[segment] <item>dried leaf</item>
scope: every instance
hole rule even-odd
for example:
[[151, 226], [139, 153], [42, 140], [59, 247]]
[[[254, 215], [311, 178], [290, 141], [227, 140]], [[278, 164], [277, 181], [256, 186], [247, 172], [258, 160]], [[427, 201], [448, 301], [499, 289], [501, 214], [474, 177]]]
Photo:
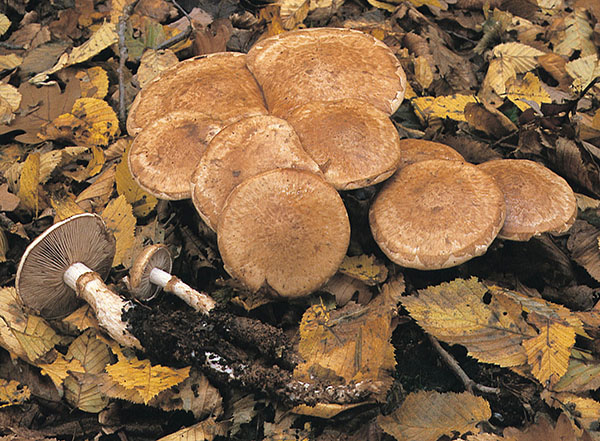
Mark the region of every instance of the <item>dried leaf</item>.
[[14, 113], [19, 109], [22, 97], [18, 89], [11, 85], [10, 84], [0, 83], [0, 124], [6, 124], [11, 122], [14, 118]]
[[76, 75], [76, 77], [80, 82], [81, 93], [82, 97], [101, 99], [105, 98], [108, 92], [109, 81], [107, 72], [101, 67], [95, 66], [83, 71], [79, 71]]
[[93, 183], [79, 194], [76, 199], [77, 203], [90, 199], [98, 199], [98, 205], [102, 206], [106, 204], [113, 192], [115, 181], [116, 169], [116, 165], [113, 165], [106, 169], [95, 179]]
[[516, 72], [512, 63], [506, 62], [502, 59], [493, 59], [490, 64], [482, 85], [482, 88], [490, 87], [496, 94], [501, 95], [505, 94], [507, 81], [516, 78]]
[[558, 40], [554, 50], [557, 54], [564, 55], [568, 57], [572, 55], [574, 51], [581, 51], [581, 56], [586, 57], [592, 55], [596, 55], [596, 48], [592, 38], [593, 30], [589, 23], [586, 10], [582, 8], [576, 8], [565, 20], [566, 29], [563, 37]]
[[139, 85], [142, 88], [160, 74], [160, 73], [179, 62], [179, 60], [175, 53], [169, 49], [163, 50], [148, 49], [144, 53], [140, 61], [140, 65], [137, 72], [137, 76]]
[[573, 348], [569, 362], [567, 372], [563, 375], [558, 383], [554, 385], [553, 390], [557, 392], [581, 392], [590, 390], [594, 390], [600, 387], [600, 360], [588, 353]]
[[571, 229], [567, 243], [567, 247], [571, 253], [571, 258], [580, 265], [595, 279], [600, 281], [600, 250], [598, 247], [598, 241], [600, 237], [600, 228], [582, 220], [577, 219]]
[[0, 14], [0, 36], [6, 33], [6, 32], [10, 27], [11, 23], [7, 16], [4, 14]]
[[64, 396], [68, 403], [77, 408], [85, 412], [94, 413], [99, 413], [108, 405], [109, 399], [100, 392], [98, 385], [95, 381], [95, 377], [90, 375], [78, 372], [70, 372], [68, 376], [64, 379]]
[[0, 228], [0, 263], [3, 263], [7, 261], [6, 254], [9, 249], [8, 241], [4, 229]]
[[467, 392], [459, 393], [441, 393], [433, 391], [422, 391], [411, 393], [397, 410], [390, 415], [377, 417], [377, 422], [384, 431], [400, 441], [435, 441], [443, 435], [450, 435], [454, 432], [463, 433], [476, 430], [476, 426], [479, 422], [488, 420], [491, 416], [491, 411], [488, 403], [483, 398], [475, 396]]
[[31, 392], [27, 385], [25, 385], [13, 380], [0, 379], [0, 408], [15, 405], [20, 405], [28, 401], [31, 395]]
[[411, 315], [425, 331], [439, 339], [452, 344], [461, 344], [466, 347], [470, 355], [484, 362], [497, 364], [501, 366], [519, 366], [527, 362], [527, 355], [520, 343], [525, 339], [534, 337], [538, 334], [527, 324], [521, 315], [522, 310], [520, 305], [501, 296], [490, 295], [490, 288], [472, 278], [467, 280], [459, 279], [419, 291], [419, 296], [402, 297], [401, 302]]
[[130, 359], [120, 358], [118, 362], [105, 368], [111, 380], [126, 389], [135, 391], [139, 394], [144, 404], [146, 404], [160, 392], [180, 383], [189, 376], [190, 367], [175, 369], [159, 365], [153, 365], [147, 360], [140, 360], [134, 357]]
[[565, 67], [567, 73], [574, 79], [572, 85], [571, 85], [574, 90], [578, 92], [584, 89], [596, 78], [600, 76], [600, 62], [596, 54], [588, 55], [588, 56], [576, 59], [567, 63]]
[[90, 305], [86, 303], [86, 304], [82, 306], [66, 317], [62, 319], [63, 322], [79, 331], [84, 331], [89, 328], [93, 328], [95, 330], [99, 330], [99, 326], [93, 310]]
[[55, 213], [54, 222], [58, 222], [74, 215], [86, 212], [77, 204], [73, 195], [69, 193], [62, 197], [52, 196], [50, 202], [53, 209]]
[[510, 64], [516, 73], [524, 73], [534, 69], [538, 64], [537, 58], [545, 54], [544, 52], [527, 45], [516, 42], [511, 42], [498, 45], [493, 49], [493, 55], [501, 59], [503, 63]]
[[[322, 2], [313, 2], [309, 0], [278, 0], [277, 3], [280, 7], [280, 14], [283, 24], [284, 29], [291, 30], [298, 28], [298, 26], [302, 24], [307, 17], [310, 10], [314, 10], [317, 6], [324, 7], [332, 6], [333, 0]], [[322, 3], [322, 5], [318, 5], [318, 3]], [[325, 3], [331, 4], [329, 6]]]
[[56, 359], [51, 363], [37, 363], [37, 367], [41, 368], [41, 373], [50, 377], [56, 387], [59, 391], [63, 391], [63, 382], [69, 375], [69, 371], [82, 372], [83, 368], [78, 360], [74, 359], [67, 361], [65, 357], [60, 353], [55, 351]]
[[28, 358], [27, 353], [13, 332], [15, 330], [23, 332], [27, 325], [27, 317], [23, 310], [22, 302], [18, 296], [14, 287], [6, 287], [0, 289], [0, 345], [8, 351], [12, 357], [17, 357], [29, 362], [33, 362]]
[[357, 303], [364, 305], [368, 303], [372, 296], [370, 289], [364, 282], [341, 273], [337, 273], [323, 286], [319, 289], [331, 294], [335, 297], [337, 306], [342, 306], [346, 304], [356, 295], [358, 298]]
[[68, 66], [86, 61], [110, 46], [118, 42], [118, 36], [116, 30], [116, 26], [114, 23], [106, 22], [98, 29], [93, 33], [89, 40], [80, 46], [73, 48], [70, 53], [64, 53], [56, 64], [52, 68], [38, 74], [31, 79], [30, 82], [37, 85], [42, 84], [47, 81], [50, 75]]
[[541, 395], [545, 402], [551, 406], [562, 410], [581, 427], [588, 430], [596, 430], [600, 419], [600, 402], [596, 401], [591, 398], [584, 398], [571, 393], [563, 392], [559, 393], [555, 393], [545, 390]]
[[523, 431], [510, 427], [503, 430], [504, 438], [516, 441], [576, 441], [580, 438], [576, 436], [575, 428], [567, 416], [564, 413], [559, 416], [555, 428], [546, 416], [542, 415], [537, 419], [536, 423], [528, 427]]
[[33, 211], [37, 217], [39, 206], [38, 187], [40, 183], [40, 153], [30, 153], [23, 164], [19, 181], [19, 188], [18, 195], [23, 206], [29, 210]]
[[228, 423], [223, 421], [218, 422], [213, 418], [209, 418], [205, 420], [166, 436], [159, 439], [158, 441], [212, 441], [217, 436], [227, 437]]
[[134, 180], [129, 169], [127, 158], [128, 151], [126, 151], [121, 161], [117, 166], [115, 176], [116, 180], [117, 192], [125, 197], [128, 202], [133, 206], [135, 217], [144, 217], [150, 214], [158, 202], [157, 198], [143, 190]]
[[94, 374], [102, 372], [107, 364], [111, 361], [110, 351], [108, 346], [103, 342], [95, 337], [95, 331], [88, 330], [75, 339], [70, 345], [66, 357], [67, 360], [76, 359], [83, 365], [84, 372]]
[[387, 279], [388, 271], [384, 264], [375, 260], [374, 256], [361, 255], [352, 257], [345, 256], [338, 270], [342, 273], [359, 280], [368, 285], [374, 285], [382, 283]]
[[10, 328], [24, 350], [29, 360], [35, 362], [44, 356], [60, 342], [60, 338], [52, 328], [40, 317], [33, 315], [28, 315], [26, 325], [24, 330]]
[[12, 193], [8, 191], [9, 187], [8, 184], [5, 183], [0, 185], [0, 211], [9, 212], [14, 211], [17, 207], [20, 202], [19, 197]]
[[541, 81], [533, 73], [529, 72], [521, 79], [511, 79], [506, 84], [506, 96], [522, 111], [524, 111], [531, 107], [540, 108], [542, 103], [551, 103], [552, 101], [549, 95], [543, 87]]
[[131, 205], [127, 202], [125, 197], [122, 195], [109, 203], [102, 213], [102, 216], [108, 228], [115, 237], [116, 243], [116, 251], [113, 263], [113, 267], [124, 263], [134, 242], [136, 220], [133, 215]]
[[413, 98], [412, 103], [416, 114], [422, 122], [426, 122], [431, 118], [449, 118], [458, 121], [466, 121], [464, 113], [465, 104], [477, 102], [477, 98], [472, 95], [465, 95], [457, 94], [449, 96], [443, 96], [435, 98], [431, 97], [425, 97]]

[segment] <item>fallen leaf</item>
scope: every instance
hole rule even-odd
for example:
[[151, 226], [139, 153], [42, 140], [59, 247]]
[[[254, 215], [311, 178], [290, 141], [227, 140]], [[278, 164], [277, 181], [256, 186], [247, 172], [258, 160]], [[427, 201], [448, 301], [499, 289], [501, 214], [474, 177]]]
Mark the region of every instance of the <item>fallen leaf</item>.
[[595, 280], [600, 281], [600, 250], [598, 247], [598, 241], [600, 237], [600, 228], [589, 223], [583, 220], [577, 219], [571, 229], [567, 243], [567, 247], [571, 254], [571, 258], [586, 270]]
[[228, 425], [225, 421], [218, 422], [213, 418], [209, 418], [192, 426], [181, 429], [178, 431], [159, 439], [158, 441], [212, 441], [216, 436], [227, 437]]
[[35, 363], [43, 357], [54, 348], [54, 346], [60, 342], [61, 338], [42, 318], [31, 314], [27, 316], [25, 328], [23, 330], [11, 328], [12, 333], [18, 341], [25, 352], [28, 359]]
[[128, 164], [127, 158], [128, 150], [126, 150], [121, 160], [117, 166], [115, 175], [116, 181], [117, 192], [125, 197], [128, 203], [132, 205], [136, 217], [144, 217], [150, 214], [158, 202], [157, 198], [143, 190], [136, 182], [131, 174]]
[[450, 96], [443, 96], [435, 98], [431, 97], [425, 97], [413, 98], [412, 103], [416, 114], [423, 123], [432, 118], [449, 118], [458, 121], [466, 121], [464, 113], [465, 104], [477, 102], [477, 98], [472, 95], [455, 94]]
[[54, 351], [56, 357], [54, 361], [50, 363], [35, 363], [41, 369], [41, 373], [48, 376], [52, 381], [60, 393], [63, 391], [63, 382], [69, 375], [70, 371], [80, 372], [84, 371], [79, 361], [74, 359], [67, 361], [65, 357], [61, 353]]
[[545, 390], [540, 394], [547, 404], [555, 408], [561, 409], [566, 414], [582, 428], [588, 430], [596, 430], [600, 421], [600, 402], [591, 398], [581, 397], [571, 393], [564, 392], [556, 393]]
[[368, 285], [374, 285], [382, 283], [387, 279], [388, 271], [384, 264], [376, 260], [374, 256], [361, 255], [351, 257], [345, 256], [338, 270], [340, 272], [363, 282]]
[[40, 182], [40, 153], [30, 153], [23, 164], [20, 175], [18, 196], [24, 208], [33, 211], [34, 215], [37, 216], [39, 207], [39, 200], [38, 189]]
[[596, 55], [596, 48], [592, 38], [593, 30], [589, 23], [586, 9], [582, 8], [577, 8], [569, 14], [565, 21], [566, 28], [563, 36], [559, 39], [555, 41], [556, 45], [553, 51], [560, 55], [571, 56], [576, 51], [580, 51], [582, 57]]
[[9, 212], [14, 211], [17, 207], [19, 205], [20, 201], [19, 197], [12, 193], [8, 191], [9, 187], [8, 184], [5, 183], [0, 185], [0, 211]]
[[5, 34], [8, 29], [10, 28], [11, 24], [11, 23], [8, 17], [4, 14], [0, 14], [0, 36]]
[[67, 360], [75, 359], [79, 361], [83, 367], [84, 372], [94, 374], [102, 372], [111, 359], [109, 347], [103, 342], [95, 337], [95, 330], [88, 330], [75, 339], [69, 346], [66, 356]]
[[89, 328], [92, 328], [99, 331], [99, 326], [93, 310], [90, 305], [86, 303], [86, 304], [82, 306], [66, 317], [61, 320], [68, 325], [81, 332], [82, 332]]
[[80, 82], [81, 93], [82, 97], [101, 99], [105, 98], [108, 92], [109, 82], [107, 72], [102, 67], [97, 66], [78, 72], [75, 76]]
[[492, 52], [494, 56], [502, 60], [503, 63], [510, 64], [516, 73], [524, 73], [533, 70], [538, 64], [538, 57], [544, 55], [544, 52], [524, 44], [516, 42], [512, 42], [510, 43], [506, 43], [495, 46]]
[[31, 392], [27, 385], [25, 385], [13, 380], [0, 379], [0, 409], [8, 406], [25, 404], [25, 402], [29, 400], [31, 396]]
[[512, 79], [506, 82], [506, 96], [522, 111], [524, 111], [531, 107], [541, 108], [541, 103], [551, 103], [552, 101], [549, 95], [543, 87], [541, 81], [533, 73], [529, 72], [521, 79]]
[[0, 124], [9, 124], [15, 117], [14, 113], [19, 109], [22, 97], [18, 89], [11, 85], [10, 84], [0, 83]]
[[600, 75], [600, 62], [596, 53], [585, 57], [578, 58], [565, 64], [566, 71], [573, 79], [571, 87], [577, 92], [579, 92], [586, 88], [592, 81]]
[[67, 402], [72, 406], [88, 413], [98, 413], [104, 409], [109, 403], [109, 399], [100, 392], [98, 385], [95, 381], [95, 377], [84, 373], [71, 371], [68, 376], [64, 379], [64, 396]]
[[137, 76], [139, 85], [142, 88], [148, 83], [158, 76], [161, 72], [178, 63], [179, 60], [175, 53], [169, 49], [163, 50], [148, 49], [144, 53], [140, 61], [140, 65], [137, 72]]
[[569, 364], [566, 372], [561, 378], [559, 382], [555, 384], [552, 390], [558, 392], [581, 392], [598, 389], [600, 386], [600, 361], [590, 353], [573, 349], [569, 360]]
[[473, 395], [467, 392], [459, 393], [441, 393], [433, 391], [420, 391], [408, 395], [400, 407], [390, 415], [377, 417], [377, 423], [385, 432], [391, 435], [399, 441], [435, 441], [443, 435], [451, 435], [454, 431], [460, 434], [470, 431], [475, 431], [478, 423], [488, 420], [491, 416], [490, 406], [485, 399]]
[[127, 202], [125, 197], [122, 195], [109, 203], [102, 213], [102, 215], [107, 227], [115, 237], [116, 243], [116, 251], [113, 262], [113, 267], [123, 264], [134, 242], [136, 220], [133, 215], [131, 205]]
[[567, 416], [563, 413], [559, 417], [554, 427], [546, 415], [540, 415], [535, 424], [531, 425], [524, 430], [520, 430], [516, 428], [511, 427], [504, 429], [503, 433], [505, 438], [517, 441], [577, 441], [582, 439], [576, 436], [575, 429]]
[[74, 215], [86, 212], [76, 203], [75, 198], [72, 194], [66, 194], [61, 197], [55, 196], [51, 196], [50, 203], [55, 213], [54, 220], [55, 223], [59, 221], [63, 220]]

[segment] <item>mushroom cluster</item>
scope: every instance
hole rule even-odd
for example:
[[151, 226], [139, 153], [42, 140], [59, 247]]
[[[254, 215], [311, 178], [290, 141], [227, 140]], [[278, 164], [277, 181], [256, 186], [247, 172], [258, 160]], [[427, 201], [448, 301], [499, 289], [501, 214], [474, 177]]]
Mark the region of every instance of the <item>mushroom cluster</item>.
[[[574, 195], [566, 182], [538, 164], [509, 172], [509, 163], [470, 165], [452, 148], [432, 141], [401, 140], [390, 118], [403, 100], [407, 79], [394, 52], [373, 36], [351, 29], [315, 28], [288, 32], [258, 41], [247, 54], [223, 53], [186, 60], [165, 71], [138, 94], [132, 106], [127, 124], [128, 132], [136, 137], [128, 153], [129, 168], [140, 186], [161, 199], [191, 199], [201, 219], [217, 234], [218, 246], [226, 271], [254, 291], [264, 288], [280, 297], [298, 297], [318, 289], [335, 273], [346, 252], [350, 236], [349, 218], [338, 191], [350, 190], [385, 182], [370, 209], [369, 218], [375, 242], [392, 261], [407, 268], [438, 269], [456, 265], [484, 253], [496, 236], [521, 241], [542, 232], [562, 232], [574, 222]], [[529, 185], [547, 188], [545, 208], [512, 199], [520, 191], [526, 199]], [[552, 211], [553, 220], [518, 220], [528, 208], [535, 212]], [[509, 173], [519, 174], [518, 185]]]

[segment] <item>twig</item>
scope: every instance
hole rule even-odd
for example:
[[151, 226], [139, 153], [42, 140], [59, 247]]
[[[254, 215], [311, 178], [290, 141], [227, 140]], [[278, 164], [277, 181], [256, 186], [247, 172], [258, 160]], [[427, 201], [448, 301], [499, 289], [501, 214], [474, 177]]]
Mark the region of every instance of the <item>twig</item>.
[[479, 384], [473, 380], [467, 375], [453, 356], [444, 349], [436, 338], [428, 334], [428, 338], [434, 347], [438, 352], [442, 358], [455, 374], [463, 383], [466, 390], [472, 393], [474, 388], [483, 393], [496, 394], [500, 394], [500, 389]]
[[180, 6], [176, 0], [170, 0], [177, 9], [185, 16], [188, 21], [188, 26], [185, 31], [183, 31], [171, 38], [158, 45], [155, 49], [160, 50], [165, 49], [172, 46], [181, 41], [185, 40], [191, 33], [193, 28], [192, 23], [192, 18], [185, 9]]
[[117, 32], [119, 39], [118, 43], [119, 49], [119, 66], [118, 70], [119, 92], [119, 120], [122, 128], [124, 128], [126, 123], [126, 100], [124, 72], [125, 70], [125, 63], [128, 57], [128, 51], [125, 42], [125, 34], [127, 23], [132, 12], [139, 0], [135, 0], [124, 8], [122, 14], [119, 18], [117, 28]]

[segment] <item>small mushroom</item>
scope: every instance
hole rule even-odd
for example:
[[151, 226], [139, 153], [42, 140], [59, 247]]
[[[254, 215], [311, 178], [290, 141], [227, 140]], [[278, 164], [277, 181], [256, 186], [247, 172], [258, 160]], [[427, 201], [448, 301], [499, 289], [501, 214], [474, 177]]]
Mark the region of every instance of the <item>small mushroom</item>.
[[248, 66], [261, 86], [269, 109], [272, 114], [285, 118], [289, 112], [296, 107], [314, 101], [325, 101], [352, 98], [366, 101], [388, 115], [393, 114], [403, 100], [406, 88], [406, 76], [398, 60], [390, 48], [373, 36], [357, 30], [337, 28], [312, 28], [287, 32], [259, 41], [248, 51], [247, 62]]
[[504, 194], [507, 213], [503, 228], [499, 232], [498, 237], [505, 239], [517, 241], [526, 241], [535, 236], [545, 232], [553, 234], [561, 234], [567, 231], [574, 223], [577, 213], [577, 207], [574, 192], [564, 179], [541, 164], [529, 160], [507, 159], [500, 159], [478, 164], [478, 168], [492, 176]]
[[109, 289], [103, 282], [111, 268], [115, 252], [115, 240], [100, 216], [88, 212], [70, 217], [53, 225], [45, 231], [28, 246], [22, 257], [17, 271], [15, 284], [17, 292], [25, 305], [38, 312], [43, 317], [52, 319], [65, 316], [74, 311], [78, 304], [77, 298], [85, 300], [91, 307], [97, 318], [99, 324], [116, 341], [124, 346], [141, 348], [139, 341], [127, 330], [121, 313], [132, 305]]
[[136, 298], [140, 300], [150, 300], [155, 296], [160, 288], [180, 298], [195, 310], [206, 314], [215, 307], [215, 302], [212, 298], [205, 294], [197, 291], [186, 284], [177, 277], [170, 274], [172, 266], [172, 258], [166, 246], [161, 244], [155, 244], [146, 247], [136, 258], [130, 271], [127, 283], [131, 293]]
[[437, 159], [418, 162], [405, 167], [388, 180], [370, 208], [369, 217], [372, 232], [375, 240], [383, 252], [394, 262], [405, 267], [427, 270], [441, 269], [455, 266], [484, 253], [497, 235], [504, 221], [505, 209], [503, 194], [493, 178], [471, 164], [459, 161]]
[[290, 124], [284, 120], [270, 115], [261, 115], [242, 119], [226, 127], [213, 138], [201, 158], [191, 179], [191, 188], [192, 200], [198, 213], [210, 228], [216, 231], [219, 217], [228, 195], [240, 182], [259, 173], [276, 168], [296, 168], [308, 170], [315, 173], [320, 173], [319, 168], [303, 148], [297, 135]]
[[400, 140], [400, 163], [398, 168], [400, 169], [413, 163], [431, 159], [440, 159], [464, 161], [463, 156], [458, 152], [448, 145], [437, 142], [426, 140], [409, 138]]
[[348, 190], [360, 188], [378, 183], [390, 177], [397, 169], [400, 158], [399, 134], [388, 115], [367, 102], [354, 99], [345, 99], [333, 101], [314, 101], [296, 108], [286, 118], [298, 135], [305, 150], [319, 166], [323, 173], [325, 180], [339, 190]]
[[313, 292], [325, 283], [337, 270], [347, 250], [350, 237], [350, 227], [347, 213], [341, 198], [335, 189], [315, 173], [290, 168], [270, 170], [246, 179], [233, 190], [227, 199], [219, 220], [217, 234], [218, 246], [226, 270], [253, 291], [266, 288], [283, 297], [299, 297]]

